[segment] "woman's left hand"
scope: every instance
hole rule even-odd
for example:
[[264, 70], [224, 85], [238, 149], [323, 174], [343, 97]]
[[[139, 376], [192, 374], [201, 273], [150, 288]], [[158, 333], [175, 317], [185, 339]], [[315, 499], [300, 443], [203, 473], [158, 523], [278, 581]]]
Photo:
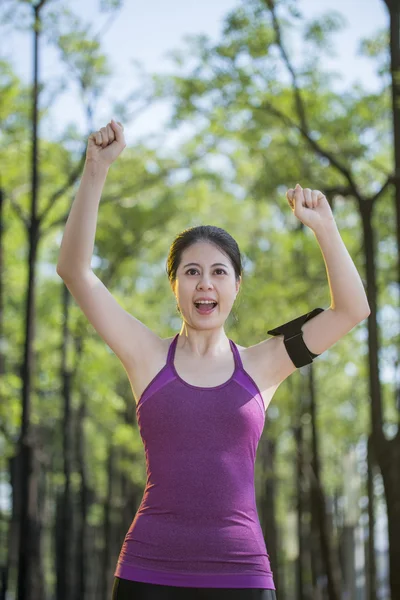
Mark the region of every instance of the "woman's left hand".
[[289, 203], [296, 217], [304, 224], [309, 227], [315, 232], [319, 227], [323, 227], [327, 223], [334, 222], [334, 218], [329, 204], [324, 194], [318, 190], [312, 190], [308, 188], [303, 189], [298, 183], [294, 189], [289, 189], [286, 194]]

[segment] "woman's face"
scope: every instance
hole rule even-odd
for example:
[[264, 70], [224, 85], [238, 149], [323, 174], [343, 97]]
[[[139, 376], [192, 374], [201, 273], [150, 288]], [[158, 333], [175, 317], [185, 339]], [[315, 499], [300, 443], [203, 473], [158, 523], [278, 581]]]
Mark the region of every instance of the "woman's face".
[[[205, 242], [198, 242], [193, 244], [182, 253], [182, 258], [176, 274], [176, 279], [172, 287], [183, 318], [187, 322], [196, 327], [203, 325], [221, 325], [229, 315], [240, 286], [240, 282], [236, 282], [234, 269], [230, 259], [211, 243]], [[194, 303], [201, 298], [209, 298], [217, 303], [216, 307], [209, 313], [201, 313]]]

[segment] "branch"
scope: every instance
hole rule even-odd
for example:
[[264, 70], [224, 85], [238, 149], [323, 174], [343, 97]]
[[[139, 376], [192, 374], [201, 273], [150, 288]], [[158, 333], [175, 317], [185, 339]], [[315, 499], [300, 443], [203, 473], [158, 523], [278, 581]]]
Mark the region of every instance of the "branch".
[[339, 195], [344, 197], [353, 195], [353, 189], [348, 186], [344, 186], [339, 185], [335, 186], [329, 187], [324, 187], [324, 191], [326, 195], [332, 196]]
[[[133, 193], [141, 191], [146, 188], [159, 183], [162, 179], [170, 174], [172, 170], [169, 166], [155, 175], [143, 180], [141, 180], [129, 191]], [[182, 169], [190, 167], [199, 160], [200, 160], [207, 154], [208, 150], [214, 147], [214, 142], [208, 147], [206, 147], [204, 151], [200, 154], [189, 158], [176, 168]], [[64, 225], [68, 217], [70, 211], [70, 207], [63, 216], [55, 221], [52, 222], [47, 229], [49, 230], [54, 227]], [[115, 196], [108, 197], [103, 197], [101, 201], [102, 205], [107, 204], [111, 202], [115, 202]]]
[[276, 16], [274, 0], [264, 0], [271, 13], [273, 21], [273, 25], [276, 36], [276, 41], [279, 48], [285, 64], [292, 77], [292, 82], [294, 90], [295, 99], [300, 125], [296, 124], [288, 117], [268, 103], [270, 110], [288, 123], [290, 123], [298, 129], [309, 144], [319, 155], [327, 158], [330, 162], [347, 180], [352, 190], [353, 195], [360, 201], [363, 199], [358, 191], [357, 186], [349, 170], [337, 160], [329, 151], [322, 148], [316, 141], [311, 138], [305, 112], [305, 108], [297, 81], [296, 73], [292, 66], [288, 55], [284, 47], [282, 40], [279, 22]]
[[389, 175], [386, 181], [379, 191], [374, 195], [368, 198], [368, 201], [372, 202], [373, 203], [380, 197], [390, 184], [395, 182], [395, 176]]
[[149, 109], [153, 104], [153, 103], [157, 101], [154, 99], [154, 95], [151, 93], [149, 93], [148, 96], [143, 99], [143, 105], [135, 110], [133, 110], [129, 113], [126, 113], [126, 117], [129, 121], [130, 123], [138, 117], [142, 113]]
[[94, 35], [94, 40], [95, 40], [100, 44], [102, 43], [103, 37], [107, 31], [111, 26], [113, 21], [114, 21], [117, 16], [117, 13], [115, 9], [110, 15], [108, 19], [105, 22], [102, 27], [98, 32], [98, 33]]
[[21, 208], [17, 203], [14, 198], [12, 193], [10, 193], [9, 196], [10, 204], [25, 226], [26, 230], [29, 231], [30, 225], [30, 219], [24, 215]]
[[274, 0], [264, 0], [268, 6], [272, 15], [273, 25], [276, 37], [277, 44], [283, 57], [284, 62], [292, 77], [293, 86], [295, 94], [295, 99], [298, 112], [303, 129], [307, 131], [309, 129], [300, 90], [299, 86], [298, 86], [296, 73], [292, 66], [288, 55], [282, 41], [279, 23], [275, 11]]
[[78, 177], [82, 169], [83, 165], [85, 161], [86, 153], [86, 146], [76, 167], [70, 174], [65, 184], [50, 196], [48, 204], [39, 217], [39, 221], [42, 221], [47, 215], [50, 210], [54, 205], [57, 199], [60, 197], [71, 187]]
[[36, 13], [40, 13], [39, 12], [43, 7], [47, 0], [40, 0], [38, 4], [37, 5], [33, 5], [32, 7]]
[[297, 129], [316, 153], [320, 156], [328, 159], [329, 161], [347, 180], [354, 196], [360, 201], [362, 200], [362, 196], [361, 196], [349, 170], [336, 159], [333, 153], [325, 149], [309, 135], [308, 131], [300, 125], [296, 123], [287, 115], [275, 107], [268, 101], [264, 101], [262, 105], [258, 107], [251, 107], [255, 110], [262, 110], [267, 109], [281, 119], [285, 124]]

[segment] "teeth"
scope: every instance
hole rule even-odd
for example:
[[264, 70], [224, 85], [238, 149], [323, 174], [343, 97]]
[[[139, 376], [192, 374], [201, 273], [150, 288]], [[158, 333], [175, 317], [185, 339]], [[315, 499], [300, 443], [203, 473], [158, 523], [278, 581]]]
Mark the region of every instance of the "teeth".
[[216, 302], [212, 301], [200, 301], [196, 302], [196, 304], [213, 304]]

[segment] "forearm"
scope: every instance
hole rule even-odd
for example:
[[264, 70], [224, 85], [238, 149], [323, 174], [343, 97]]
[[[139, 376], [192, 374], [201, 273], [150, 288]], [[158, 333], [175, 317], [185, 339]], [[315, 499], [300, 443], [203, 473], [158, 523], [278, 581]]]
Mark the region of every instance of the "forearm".
[[335, 221], [333, 220], [319, 230], [314, 232], [321, 249], [324, 259], [326, 267], [331, 296], [331, 309], [339, 311], [349, 314], [356, 319], [365, 318], [370, 312], [368, 301], [361, 279], [352, 259], [341, 237]]
[[93, 161], [86, 161], [80, 184], [66, 223], [57, 264], [57, 272], [61, 277], [80, 272], [90, 270], [95, 238], [99, 205], [103, 188], [107, 177], [108, 168]]

